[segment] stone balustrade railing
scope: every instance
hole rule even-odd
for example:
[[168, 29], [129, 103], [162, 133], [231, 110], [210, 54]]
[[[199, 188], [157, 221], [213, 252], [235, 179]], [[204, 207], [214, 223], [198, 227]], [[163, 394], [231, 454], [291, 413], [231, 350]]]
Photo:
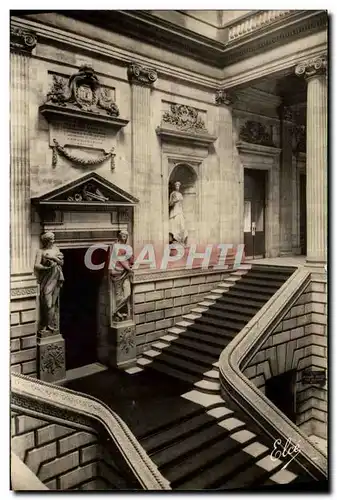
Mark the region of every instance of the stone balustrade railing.
[[123, 420], [106, 405], [102, 402], [93, 397], [58, 386], [22, 375], [11, 373], [11, 407], [17, 411], [19, 408], [29, 409], [37, 415], [50, 414], [57, 417], [59, 421], [67, 421], [72, 414], [74, 419], [94, 421], [102, 426], [108, 434], [108, 439], [113, 443], [115, 451], [120, 454], [129, 470], [144, 490], [171, 490], [170, 483], [162, 476], [157, 467], [147, 454], [141, 445]]
[[292, 11], [288, 10], [271, 10], [269, 11], [264, 11], [256, 13], [249, 17], [234, 25], [229, 27], [228, 41], [232, 41], [242, 37], [253, 32], [266, 25], [280, 19], [287, 15]]
[[288, 418], [244, 375], [243, 371], [277, 325], [296, 301], [310, 281], [310, 272], [305, 268], [300, 267], [259, 311], [221, 353], [219, 361], [219, 369], [221, 392], [224, 398], [229, 404], [242, 409], [255, 420], [272, 439], [280, 439], [285, 444], [290, 437], [292, 442], [298, 444], [300, 452], [295, 461], [315, 479], [324, 479], [327, 474], [327, 456], [311, 443], [306, 435]]

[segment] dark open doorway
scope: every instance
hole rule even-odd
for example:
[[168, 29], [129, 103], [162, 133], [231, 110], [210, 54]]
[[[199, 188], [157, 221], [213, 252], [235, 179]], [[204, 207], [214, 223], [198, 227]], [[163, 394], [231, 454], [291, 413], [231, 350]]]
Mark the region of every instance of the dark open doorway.
[[[82, 248], [79, 249], [71, 249], [61, 250], [64, 254], [64, 273], [65, 281], [61, 291], [60, 302], [60, 331], [65, 340], [66, 358], [66, 370], [83, 366], [97, 361], [97, 340], [98, 318], [98, 306], [99, 288], [104, 271], [91, 270], [86, 267], [84, 260], [86, 249]], [[93, 255], [92, 261], [97, 264], [103, 261], [105, 257], [105, 253], [101, 255], [99, 250], [96, 250]]]
[[296, 370], [291, 370], [266, 380], [266, 397], [275, 404], [275, 406], [281, 410], [291, 421], [296, 422], [296, 396], [295, 392]]
[[244, 235], [245, 253], [247, 257], [259, 258], [265, 257], [265, 209], [266, 203], [265, 199], [266, 183], [266, 171], [262, 170], [249, 169], [245, 169], [244, 174]]

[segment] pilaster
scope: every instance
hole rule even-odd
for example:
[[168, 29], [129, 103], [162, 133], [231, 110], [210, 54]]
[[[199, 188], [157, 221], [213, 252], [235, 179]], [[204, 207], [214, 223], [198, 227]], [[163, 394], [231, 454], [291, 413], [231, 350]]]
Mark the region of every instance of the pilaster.
[[240, 184], [240, 169], [238, 169], [233, 156], [233, 128], [232, 105], [235, 98], [233, 94], [224, 89], [217, 89], [215, 95], [215, 102], [218, 107], [218, 131], [217, 150], [219, 162], [219, 188], [220, 212], [219, 216], [220, 220], [220, 242], [223, 243], [236, 245], [242, 242], [242, 234], [240, 230], [242, 214], [242, 203], [239, 186]]
[[281, 146], [282, 148], [280, 166], [280, 255], [292, 255], [292, 228], [293, 194], [293, 172], [292, 149], [292, 131], [293, 127], [292, 122], [292, 114], [290, 109], [283, 106], [280, 108], [281, 130]]
[[32, 273], [31, 250], [30, 205], [30, 187], [29, 126], [29, 70], [30, 56], [36, 44], [36, 37], [34, 33], [22, 29], [11, 27], [10, 38], [11, 55], [10, 59], [11, 81], [11, 107], [10, 111], [11, 117], [11, 188], [11, 274], [16, 276]]
[[149, 188], [151, 181], [151, 145], [154, 132], [152, 125], [150, 101], [152, 84], [157, 80], [157, 74], [154, 69], [143, 67], [137, 64], [131, 64], [128, 69], [128, 76], [131, 86], [132, 134], [132, 174], [133, 194], [140, 200], [140, 204], [135, 208], [134, 221], [134, 239], [135, 245], [142, 245], [150, 240], [150, 224], [147, 215], [151, 213], [151, 194]]
[[295, 70], [296, 74], [305, 78], [307, 82], [307, 148], [306, 152], [307, 190], [307, 264], [322, 266], [327, 260], [327, 80], [326, 76], [327, 62], [326, 56], [323, 55], [306, 61], [298, 65]]

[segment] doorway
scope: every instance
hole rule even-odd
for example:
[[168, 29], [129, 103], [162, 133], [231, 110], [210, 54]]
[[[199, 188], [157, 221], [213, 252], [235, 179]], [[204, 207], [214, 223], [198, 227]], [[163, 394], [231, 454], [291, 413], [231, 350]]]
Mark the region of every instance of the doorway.
[[296, 396], [295, 392], [296, 370], [291, 370], [282, 374], [272, 377], [266, 381], [265, 392], [267, 398], [292, 421], [296, 423]]
[[265, 199], [266, 183], [266, 171], [262, 170], [245, 169], [244, 174], [244, 233], [245, 255], [252, 258], [261, 258], [265, 257], [265, 209], [266, 203]]
[[[66, 249], [62, 250], [64, 257], [64, 263], [63, 270], [65, 279], [64, 284], [61, 290], [60, 301], [60, 332], [65, 339], [66, 361], [66, 370], [73, 369], [97, 362], [98, 305], [99, 292], [99, 288], [104, 272], [104, 268], [98, 271], [87, 268], [84, 262], [84, 259], [87, 248], [78, 248], [74, 249]], [[103, 262], [106, 257], [106, 252], [97, 249], [92, 256], [93, 263], [97, 264]]]

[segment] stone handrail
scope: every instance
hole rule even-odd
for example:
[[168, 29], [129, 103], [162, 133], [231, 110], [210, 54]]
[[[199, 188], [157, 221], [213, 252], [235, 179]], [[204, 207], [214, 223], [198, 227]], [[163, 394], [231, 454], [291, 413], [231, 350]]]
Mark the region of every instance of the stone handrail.
[[[106, 405], [102, 402], [90, 396], [67, 389], [61, 386], [54, 385], [26, 376], [12, 373], [11, 378], [11, 394], [19, 397], [19, 402], [23, 398], [25, 403], [22, 408], [30, 405], [26, 402], [32, 402], [31, 407], [37, 402], [50, 408], [57, 409], [62, 417], [62, 412], [71, 412], [99, 422], [106, 430], [110, 439], [116, 447], [131, 471], [145, 490], [171, 490], [170, 483], [161, 475], [156, 466], [148, 456], [143, 448], [123, 420]], [[14, 407], [18, 406], [14, 402]]]
[[327, 476], [327, 457], [309, 441], [308, 437], [275, 406], [242, 372], [255, 354], [265, 342], [273, 330], [298, 298], [310, 281], [310, 273], [305, 267], [300, 267], [284, 284], [229, 344], [221, 353], [219, 361], [219, 368], [221, 388], [221, 392], [226, 400], [230, 400], [251, 416], [272, 439], [280, 439], [284, 444], [290, 437], [293, 443], [299, 444], [300, 452], [295, 460], [314, 477], [321, 479]]
[[19, 457], [12, 452], [11, 453], [11, 489], [14, 491], [31, 491], [50, 490], [47, 486], [39, 480], [37, 476], [33, 473]]
[[283, 17], [292, 12], [291, 10], [270, 10], [266, 11], [261, 11], [252, 15], [248, 17], [236, 24], [229, 27], [228, 37], [228, 41], [233, 41], [253, 32], [258, 29]]

